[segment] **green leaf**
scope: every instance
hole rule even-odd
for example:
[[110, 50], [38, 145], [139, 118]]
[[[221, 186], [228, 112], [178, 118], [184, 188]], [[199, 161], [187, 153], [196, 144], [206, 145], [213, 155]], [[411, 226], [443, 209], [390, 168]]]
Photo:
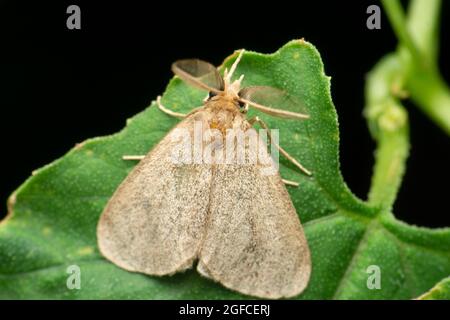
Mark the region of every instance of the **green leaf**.
[[[311, 118], [304, 122], [274, 118], [260, 114], [270, 127], [280, 129], [280, 144], [312, 172], [312, 177], [305, 176], [281, 157], [280, 170], [283, 177], [300, 183], [299, 188], [289, 188], [290, 195], [303, 223], [312, 255], [312, 276], [308, 287], [299, 299], [395, 299], [416, 297], [433, 286], [438, 280], [450, 274], [450, 229], [433, 230], [406, 225], [385, 212], [385, 207], [371, 206], [355, 197], [346, 186], [339, 170], [339, 137], [337, 117], [330, 95], [330, 79], [325, 76], [319, 52], [310, 44], [301, 40], [290, 42], [273, 54], [245, 53], [236, 74], [245, 74], [244, 85], [269, 85], [286, 90], [303, 101]], [[109, 299], [131, 298], [138, 299], [207, 299], [246, 298], [198, 275], [194, 270], [168, 277], [153, 277], [128, 272], [119, 268], [102, 258], [96, 246], [96, 225], [104, 206], [120, 182], [124, 179], [135, 163], [121, 160], [123, 154], [146, 154], [178, 121], [159, 111], [153, 103], [149, 108], [129, 120], [125, 129], [115, 135], [89, 140], [77, 146], [62, 158], [39, 170], [20, 187], [9, 199], [9, 217], [0, 224], [0, 298]], [[205, 94], [187, 86], [178, 79], [172, 79], [163, 97], [163, 105], [176, 111], [186, 112], [201, 104]], [[66, 285], [68, 275], [66, 271], [69, 265], [79, 265], [81, 272], [81, 290], [69, 290]], [[377, 265], [381, 270], [381, 289], [367, 289], [367, 267]], [[236, 57], [236, 53], [225, 61], [224, 66], [229, 66]]]
[[417, 299], [421, 300], [450, 300], [450, 277], [447, 277], [441, 281], [429, 291], [422, 295]]

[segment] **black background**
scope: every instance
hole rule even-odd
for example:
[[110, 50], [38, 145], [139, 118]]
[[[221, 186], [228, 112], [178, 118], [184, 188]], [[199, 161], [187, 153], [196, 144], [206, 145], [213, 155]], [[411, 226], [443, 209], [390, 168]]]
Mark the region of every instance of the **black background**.
[[[62, 314], [66, 314], [68, 309], [73, 317], [85, 318], [87, 313], [97, 318], [104, 318], [110, 316], [114, 318], [137, 318], [147, 314], [147, 318], [182, 319], [281, 319], [292, 318], [292, 315], [301, 313], [299, 317], [311, 314], [318, 318], [339, 317], [344, 317], [351, 320], [356, 319], [361, 319], [361, 315], [365, 314], [365, 319], [379, 319], [386, 316], [386, 310], [399, 310], [407, 318], [412, 317], [425, 318], [430, 315], [430, 311], [444, 314], [448, 309], [448, 301], [424, 301], [419, 303], [409, 300], [359, 301], [313, 300], [308, 301], [296, 300], [262, 300], [258, 301], [208, 300], [163, 300], [122, 300], [118, 301], [92, 300], [65, 300], [55, 301], [50, 300], [6, 301], [2, 300], [0, 304], [2, 311], [11, 310], [18, 318], [43, 316], [47, 319], [60, 319]], [[270, 313], [268, 317], [264, 315], [244, 314], [234, 315], [230, 314], [224, 315], [220, 312], [209, 317], [197, 315], [179, 315], [180, 308], [187, 305], [197, 307], [206, 307], [223, 310], [225, 305], [270, 305]]]
[[[303, 37], [315, 45], [321, 54], [327, 75], [332, 76], [332, 96], [339, 116], [341, 143], [341, 164], [344, 177], [353, 192], [365, 200], [372, 170], [374, 144], [369, 135], [362, 113], [364, 99], [363, 90], [365, 75], [383, 55], [395, 49], [396, 40], [383, 13], [381, 30], [367, 30], [366, 25], [366, 7], [378, 1], [326, 1], [256, 2], [212, 1], [204, 4], [194, 1], [177, 4], [171, 1], [148, 2], [147, 6], [130, 1], [119, 3], [76, 1], [58, 1], [53, 4], [27, 3], [0, 0], [0, 71], [1, 155], [0, 218], [6, 213], [5, 198], [36, 169], [61, 156], [77, 143], [91, 137], [114, 133], [125, 125], [125, 120], [144, 109], [163, 90], [171, 76], [170, 65], [175, 59], [196, 57], [218, 64], [236, 49], [242, 48], [268, 53], [273, 52], [289, 40]], [[450, 139], [413, 106], [408, 104], [410, 113], [412, 148], [405, 179], [395, 207], [396, 217], [411, 223], [432, 227], [449, 225]], [[450, 3], [444, 0], [441, 34], [440, 66], [445, 79], [450, 79], [449, 46], [445, 36], [449, 31]], [[75, 3], [81, 7], [81, 30], [67, 30], [66, 25], [66, 7]]]

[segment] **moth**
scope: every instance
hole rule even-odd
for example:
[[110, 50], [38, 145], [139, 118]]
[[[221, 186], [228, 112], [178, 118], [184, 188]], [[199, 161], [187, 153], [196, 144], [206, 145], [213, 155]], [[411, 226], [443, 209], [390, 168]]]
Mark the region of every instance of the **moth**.
[[[168, 114], [183, 119], [145, 156], [125, 156], [124, 159], [137, 159], [141, 160], [121, 184], [107, 204], [100, 218], [97, 229], [98, 245], [103, 256], [124, 270], [157, 276], [170, 275], [191, 268], [197, 261], [196, 268], [201, 275], [217, 282], [230, 289], [247, 295], [273, 299], [296, 296], [304, 290], [308, 283], [311, 270], [310, 252], [300, 221], [284, 183], [296, 186], [295, 182], [283, 180], [277, 170], [274, 174], [263, 174], [261, 163], [244, 164], [240, 163], [176, 163], [170, 155], [178, 142], [173, 139], [173, 132], [181, 129], [193, 136], [196, 122], [203, 125], [203, 133], [211, 129], [222, 133], [232, 129], [238, 129], [248, 133], [257, 124], [267, 130], [267, 124], [257, 117], [247, 118], [246, 113], [251, 107], [268, 115], [290, 119], [307, 119], [308, 115], [294, 111], [296, 107], [283, 90], [264, 86], [241, 87], [243, 76], [232, 82], [232, 77], [243, 54], [242, 49], [230, 69], [225, 71], [222, 78], [217, 68], [206, 62], [194, 59], [176, 61], [172, 66], [173, 72], [185, 82], [208, 92], [203, 106], [194, 109], [188, 115], [175, 112], [162, 105], [158, 96], [157, 104], [160, 110]], [[278, 151], [306, 174], [311, 175], [309, 171], [277, 144]], [[226, 146], [221, 142], [214, 144], [214, 154], [218, 154]], [[251, 149], [248, 141], [244, 139], [241, 145], [247, 151]], [[257, 149], [270, 158], [267, 148]]]

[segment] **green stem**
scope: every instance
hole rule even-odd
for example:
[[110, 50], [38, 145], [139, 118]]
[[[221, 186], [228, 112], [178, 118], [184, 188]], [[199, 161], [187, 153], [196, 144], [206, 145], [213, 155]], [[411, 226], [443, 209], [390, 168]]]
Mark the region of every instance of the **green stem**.
[[408, 7], [408, 16], [407, 27], [411, 37], [415, 44], [419, 49], [424, 58], [432, 64], [434, 68], [438, 68], [436, 63], [439, 49], [439, 36], [440, 14], [442, 0], [413, 0]]
[[419, 71], [415, 71], [407, 82], [407, 87], [413, 101], [423, 112], [449, 135], [450, 135], [450, 91], [447, 85], [440, 77], [440, 76], [433, 73], [423, 73]]
[[442, 5], [441, 0], [415, 0], [411, 2], [408, 12], [408, 19], [407, 23], [410, 34], [414, 42], [420, 50], [423, 57], [427, 62], [428, 69], [421, 65], [413, 64], [410, 71], [406, 85], [407, 90], [410, 91], [411, 98], [420, 109], [450, 136], [450, 89], [440, 75], [438, 68], [437, 59], [439, 46], [438, 37], [439, 32], [440, 10]]
[[398, 98], [405, 96], [405, 90], [409, 93], [412, 100], [436, 123], [450, 135], [450, 90], [440, 76], [436, 61], [438, 45], [437, 31], [441, 4], [441, 0], [415, 0], [411, 2], [407, 21], [399, 0], [382, 0], [383, 5], [394, 30], [400, 42], [398, 50], [382, 59], [369, 74], [366, 86], [366, 102], [365, 113], [372, 134], [377, 143], [374, 171], [368, 202], [381, 208], [383, 213], [389, 213], [401, 184], [409, 151], [408, 115]]
[[407, 21], [399, 0], [383, 0], [382, 2], [388, 17], [399, 40], [400, 44], [397, 54], [402, 59], [403, 67], [403, 74], [405, 78], [405, 89], [410, 92], [411, 98], [416, 105], [434, 122], [450, 136], [450, 90], [440, 75], [437, 65], [438, 37], [439, 16], [441, 5], [441, 0], [415, 0], [411, 2]]
[[384, 213], [390, 212], [401, 184], [402, 179], [406, 168], [406, 163], [409, 153], [409, 145], [408, 122], [407, 112], [395, 96], [396, 90], [400, 90], [402, 79], [398, 77], [401, 69], [401, 64], [397, 56], [394, 54], [386, 57], [379, 62], [369, 74], [366, 84], [366, 99], [365, 116], [367, 117], [372, 134], [377, 143], [377, 149], [375, 153], [375, 163], [370, 192], [368, 202], [381, 208]]
[[404, 11], [399, 0], [382, 0], [382, 3], [392, 27], [397, 37], [403, 45], [405, 45], [412, 56], [415, 63], [419, 64], [423, 63], [421, 54], [416, 46], [407, 29], [407, 22]]
[[375, 153], [375, 161], [374, 173], [368, 199], [370, 203], [381, 207], [386, 212], [391, 212], [392, 206], [396, 198], [405, 170], [405, 163], [409, 153], [409, 138], [407, 126], [403, 125], [401, 128], [397, 128], [394, 132], [382, 131], [378, 140], [379, 147]]

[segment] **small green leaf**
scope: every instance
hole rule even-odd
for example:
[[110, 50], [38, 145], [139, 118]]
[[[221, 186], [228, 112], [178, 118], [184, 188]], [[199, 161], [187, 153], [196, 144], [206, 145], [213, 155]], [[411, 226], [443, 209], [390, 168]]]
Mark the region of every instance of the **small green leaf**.
[[450, 300], [450, 277], [447, 277], [441, 281], [429, 291], [417, 298], [420, 300]]
[[[320, 56], [312, 45], [303, 41], [292, 41], [273, 54], [267, 55], [251, 52], [245, 53], [236, 74], [245, 74], [244, 85], [268, 85], [281, 88], [303, 101], [311, 118], [303, 122], [274, 118], [260, 114], [270, 127], [280, 129], [280, 144], [312, 172], [312, 177], [305, 176], [286, 160], [281, 158], [280, 170], [283, 178], [300, 182], [299, 188], [289, 188], [290, 195], [303, 223], [312, 255], [312, 275], [308, 288], [299, 298], [308, 299], [387, 299], [414, 298], [430, 288], [440, 279], [450, 274], [450, 229], [433, 230], [409, 226], [395, 219], [392, 214], [380, 214], [385, 208], [371, 206], [355, 197], [346, 186], [339, 170], [339, 135], [336, 111], [331, 100], [329, 78], [325, 76]], [[39, 170], [20, 187], [9, 199], [9, 217], [0, 224], [0, 298], [108, 299], [219, 299], [244, 297], [198, 275], [194, 270], [168, 277], [153, 277], [127, 272], [110, 263], [99, 254], [96, 243], [96, 225], [104, 206], [114, 191], [136, 163], [120, 160], [124, 154], [146, 154], [178, 121], [159, 111], [153, 103], [149, 108], [129, 120], [125, 129], [115, 135], [89, 140], [76, 147], [62, 158]], [[163, 104], [176, 111], [186, 112], [201, 104], [205, 94], [187, 86], [178, 79], [172, 79], [163, 97]], [[71, 265], [78, 265], [80, 269], [81, 289], [68, 290], [66, 283], [69, 276], [66, 269]], [[368, 289], [368, 267], [377, 265], [381, 271], [381, 289]], [[223, 65], [228, 67], [237, 56], [233, 54]]]

